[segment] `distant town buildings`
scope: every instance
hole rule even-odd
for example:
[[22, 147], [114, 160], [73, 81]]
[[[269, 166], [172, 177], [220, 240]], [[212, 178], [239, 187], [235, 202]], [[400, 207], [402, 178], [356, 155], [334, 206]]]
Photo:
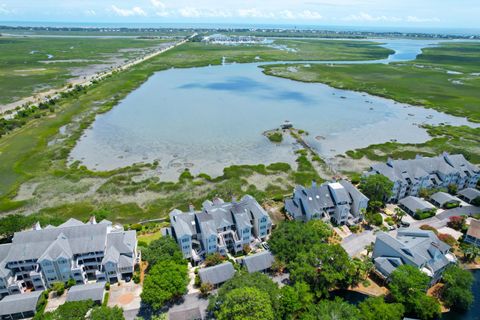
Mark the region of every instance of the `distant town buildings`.
[[249, 245], [256, 239], [261, 241], [265, 240], [271, 231], [272, 223], [267, 213], [252, 196], [246, 195], [239, 201], [225, 202], [221, 199], [217, 198], [212, 201], [205, 201], [201, 211], [196, 212], [192, 206], [189, 212], [184, 213], [176, 209], [170, 213], [170, 218], [171, 228], [165, 229], [165, 233], [172, 236], [176, 240], [180, 247], [185, 258], [190, 258], [195, 261], [199, 261], [206, 255], [217, 252], [225, 256], [227, 252], [236, 253], [242, 251], [245, 245]]
[[110, 221], [104, 220], [97, 224], [94, 217], [86, 224], [72, 218], [58, 227], [50, 226], [43, 228], [37, 223], [33, 230], [18, 232], [13, 235], [12, 243], [0, 245], [0, 297], [12, 294], [24, 293], [29, 289], [40, 291], [52, 286], [53, 282], [66, 282], [70, 279], [74, 279], [77, 284], [84, 284], [88, 281], [107, 281], [112, 283], [132, 276], [135, 265], [138, 261], [136, 231], [124, 231], [122, 226], [114, 226]]
[[387, 200], [391, 202], [396, 202], [408, 196], [418, 196], [420, 189], [428, 189], [447, 188], [451, 185], [455, 185], [458, 190], [475, 187], [480, 178], [480, 168], [467, 161], [463, 155], [459, 154], [451, 155], [447, 153], [434, 157], [424, 157], [417, 155], [416, 159], [408, 160], [396, 160], [388, 159], [387, 163], [375, 164], [371, 168], [367, 175], [376, 174], [382, 174], [391, 180], [394, 184], [392, 191], [393, 195]]
[[327, 221], [333, 220], [334, 223], [341, 225], [347, 224], [352, 225], [362, 221], [363, 219], [363, 212], [367, 207], [369, 199], [347, 180], [341, 180], [337, 182], [326, 182], [318, 186], [314, 181], [309, 189], [302, 186], [297, 186], [294, 191], [293, 198], [285, 200], [285, 209], [288, 215], [293, 219], [306, 222], [315, 219], [321, 219]]
[[213, 34], [208, 36], [203, 37], [202, 42], [217, 44], [229, 45], [234, 44], [252, 44], [265, 43], [267, 39], [253, 36], [229, 36], [221, 34]]
[[387, 279], [396, 268], [402, 265], [411, 265], [416, 267], [427, 275], [432, 279], [431, 283], [437, 282], [441, 277], [444, 270], [448, 265], [456, 262], [456, 258], [450, 251], [450, 246], [443, 242], [431, 231], [421, 230], [399, 229], [396, 238], [386, 233], [381, 232], [377, 234], [372, 256], [378, 274]]

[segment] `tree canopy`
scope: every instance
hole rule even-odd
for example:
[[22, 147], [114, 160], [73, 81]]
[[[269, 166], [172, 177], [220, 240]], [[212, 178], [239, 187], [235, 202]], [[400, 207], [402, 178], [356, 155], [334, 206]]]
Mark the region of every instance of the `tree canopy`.
[[297, 282], [292, 286], [285, 286], [281, 288], [280, 301], [281, 313], [285, 319], [297, 319], [301, 318], [302, 314], [307, 310], [314, 300], [314, 296], [311, 292], [309, 287], [306, 283], [302, 282]]
[[392, 196], [393, 182], [383, 175], [375, 174], [376, 175], [371, 175], [362, 178], [360, 186], [361, 191], [368, 197], [370, 201], [375, 201], [386, 202], [384, 201]]
[[309, 308], [308, 312], [303, 315], [302, 319], [309, 320], [357, 320], [360, 318], [360, 314], [357, 308], [353, 305], [348, 303], [337, 297], [333, 300], [321, 300], [318, 304], [314, 304]]
[[266, 293], [256, 288], [248, 287], [237, 288], [230, 291], [226, 294], [222, 304], [220, 306], [219, 310], [215, 312], [215, 315], [218, 320], [271, 320], [275, 319], [274, 314], [269, 295]]
[[187, 264], [180, 264], [171, 260], [166, 260], [164, 261], [160, 261], [154, 265], [146, 276], [144, 281], [142, 294], [141, 295], [142, 301], [150, 305], [153, 309], [158, 310], [162, 308], [165, 303], [177, 299], [187, 292], [188, 277]]
[[445, 285], [442, 291], [442, 299], [447, 307], [462, 311], [467, 310], [473, 302], [474, 297], [472, 291], [472, 286], [474, 281], [474, 277], [469, 271], [461, 269], [456, 265], [451, 265], [443, 272], [443, 281]]
[[115, 306], [116, 307], [111, 308], [104, 306], [100, 306], [92, 309], [92, 311], [87, 319], [90, 320], [124, 320], [123, 310], [119, 307]]
[[170, 260], [180, 263], [184, 263], [183, 255], [174, 239], [168, 236], [165, 236], [151, 242], [147, 248], [142, 251], [142, 258], [148, 262], [150, 267], [154, 265], [159, 261]]
[[269, 241], [268, 241], [270, 248], [277, 258], [287, 263], [292, 261], [296, 258], [298, 254], [309, 251], [312, 246], [319, 243], [326, 243], [328, 238], [332, 235], [332, 229], [326, 224], [319, 220], [313, 220], [305, 223], [294, 221], [288, 221], [281, 223], [278, 227], [272, 234]]
[[403, 305], [399, 303], [386, 303], [383, 297], [370, 297], [360, 303], [358, 306], [360, 313], [360, 320], [399, 320], [403, 319], [404, 309]]
[[43, 315], [39, 313], [35, 316], [35, 319], [50, 320], [84, 320], [87, 313], [94, 305], [93, 300], [88, 300], [84, 301], [67, 302], [59, 306], [55, 311], [51, 312], [44, 313]]
[[391, 275], [391, 280], [389, 284], [390, 292], [395, 301], [403, 304], [408, 314], [413, 314], [422, 319], [434, 319], [440, 315], [440, 305], [436, 299], [426, 295], [426, 291], [429, 286], [430, 278], [416, 267], [408, 265], [402, 265], [395, 270]]

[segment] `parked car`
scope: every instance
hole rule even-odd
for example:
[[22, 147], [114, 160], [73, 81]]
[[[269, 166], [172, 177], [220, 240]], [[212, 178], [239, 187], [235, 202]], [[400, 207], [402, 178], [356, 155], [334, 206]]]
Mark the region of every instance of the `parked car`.
[[401, 221], [400, 224], [402, 227], [409, 227], [410, 225], [410, 223], [408, 222]]

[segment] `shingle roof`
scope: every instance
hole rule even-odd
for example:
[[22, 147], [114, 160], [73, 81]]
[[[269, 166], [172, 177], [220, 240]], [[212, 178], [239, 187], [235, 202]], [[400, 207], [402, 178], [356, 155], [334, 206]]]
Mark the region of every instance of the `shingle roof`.
[[0, 316], [13, 314], [22, 312], [33, 311], [35, 312], [38, 301], [43, 292], [44, 291], [36, 291], [32, 292], [29, 292], [21, 294], [16, 294], [7, 296], [0, 301]]
[[195, 320], [202, 319], [202, 315], [200, 310], [198, 306], [181, 310], [170, 311], [168, 316], [169, 320]]
[[102, 224], [90, 225], [92, 224], [83, 224], [76, 226], [58, 227], [49, 229], [35, 230], [19, 232], [15, 233], [12, 242], [12, 246], [6, 261], [6, 262], [33, 259], [38, 259], [50, 246], [58, 238], [61, 233], [68, 239], [69, 245], [73, 254], [78, 254], [99, 251], [103, 251], [105, 247], [107, 232], [106, 233], [107, 226]]
[[11, 246], [10, 242], [9, 244], [0, 244], [0, 277], [2, 277], [2, 278], [10, 274], [10, 270], [5, 268], [6, 263], [5, 261], [7, 257], [11, 247]]
[[253, 255], [247, 256], [243, 258], [243, 262], [245, 265], [249, 273], [258, 272], [263, 271], [269, 269], [274, 261], [274, 257], [270, 251], [264, 251]]
[[460, 202], [460, 200], [453, 196], [447, 193], [443, 192], [438, 192], [430, 196], [430, 200], [431, 199], [436, 202], [441, 206], [445, 205], [446, 203], [455, 202]]
[[[439, 240], [437, 236], [431, 231], [421, 230], [399, 229], [396, 238], [394, 238], [388, 234], [381, 232], [377, 234], [375, 245], [373, 252], [373, 258], [381, 265], [387, 269], [386, 264], [387, 262], [383, 260], [378, 260], [378, 258], [400, 258], [403, 264], [408, 264], [420, 267], [426, 265], [430, 267], [435, 272], [451, 262], [445, 256], [448, 252], [450, 248], [447, 244]], [[385, 247], [389, 247], [389, 252], [387, 255], [378, 253], [383, 252]]]
[[480, 220], [474, 219], [472, 219], [468, 230], [467, 233], [468, 236], [480, 239]]
[[218, 265], [206, 268], [200, 269], [198, 274], [201, 279], [202, 283], [209, 283], [213, 285], [220, 284], [232, 278], [235, 274], [235, 270], [231, 262], [227, 262]]
[[90, 299], [94, 301], [103, 301], [104, 296], [104, 292], [105, 282], [97, 282], [97, 283], [78, 285], [72, 286], [69, 290], [67, 294], [66, 300], [67, 302], [72, 301], [82, 301]]
[[398, 203], [404, 206], [410, 210], [415, 213], [418, 210], [422, 211], [427, 210], [435, 209], [435, 206], [434, 206], [428, 202], [420, 198], [412, 196], [409, 196], [398, 201], [400, 202]]
[[476, 197], [480, 197], [480, 191], [476, 189], [472, 188], [467, 188], [458, 192], [458, 194], [463, 196], [471, 201], [472, 199], [473, 201]]
[[443, 174], [457, 173], [462, 177], [480, 172], [480, 169], [469, 162], [461, 154], [451, 155], [444, 153], [443, 154], [435, 157], [424, 157], [417, 155], [416, 159], [404, 160], [392, 160], [390, 159], [385, 163], [376, 164], [371, 167], [372, 171], [383, 175], [387, 177], [393, 182], [398, 181], [406, 182], [408, 178], [413, 181], [427, 176], [430, 179], [436, 179], [440, 180], [438, 175], [435, 173], [439, 172]]

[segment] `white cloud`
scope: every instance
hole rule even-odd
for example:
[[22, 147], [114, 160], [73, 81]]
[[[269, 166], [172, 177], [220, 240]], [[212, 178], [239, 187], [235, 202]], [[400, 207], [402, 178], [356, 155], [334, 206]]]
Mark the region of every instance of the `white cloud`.
[[96, 16], [96, 11], [94, 10], [86, 10], [84, 11], [85, 15], [90, 16]]
[[120, 16], [124, 17], [135, 16], [147, 16], [146, 12], [140, 7], [136, 6], [131, 8], [132, 9], [126, 9], [120, 8], [114, 5], [112, 5], [111, 8], [113, 11], [115, 13]]
[[9, 10], [5, 4], [0, 4], [0, 14], [2, 14], [3, 16], [3, 14], [7, 15], [13, 13], [13, 10]]
[[359, 13], [355, 15], [355, 14], [350, 15], [342, 19], [346, 21], [368, 22], [376, 22], [380, 21], [391, 22], [398, 22], [403, 20], [402, 18], [390, 16], [392, 17], [389, 17], [384, 15], [378, 16], [374, 16], [364, 12]]
[[201, 16], [202, 15], [200, 11], [197, 9], [193, 7], [185, 7], [178, 10], [180, 15], [183, 17], [193, 18], [197, 18]]
[[407, 22], [421, 23], [430, 22], [440, 22], [440, 19], [435, 17], [436, 18], [421, 18], [414, 16], [408, 16], [406, 19]]
[[157, 8], [165, 9], [166, 7], [166, 5], [162, 2], [158, 0], [152, 0], [150, 1], [153, 6]]

